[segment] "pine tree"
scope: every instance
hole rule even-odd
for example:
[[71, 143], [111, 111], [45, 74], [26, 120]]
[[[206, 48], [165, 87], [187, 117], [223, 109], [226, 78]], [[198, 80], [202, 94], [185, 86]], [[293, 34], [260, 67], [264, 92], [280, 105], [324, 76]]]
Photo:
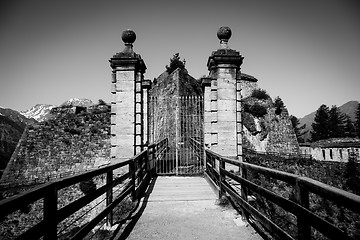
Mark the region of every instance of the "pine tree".
[[314, 141], [325, 139], [329, 138], [330, 134], [329, 133], [329, 114], [330, 110], [327, 106], [323, 104], [319, 108], [316, 113], [314, 121], [312, 124], [312, 131], [310, 132], [311, 136], [311, 140]]
[[281, 114], [282, 111], [285, 107], [284, 103], [280, 97], [278, 95], [274, 100], [274, 104], [276, 108], [275, 113], [276, 114], [278, 115]]
[[329, 113], [329, 137], [331, 138], [335, 138], [344, 137], [345, 130], [345, 126], [346, 116], [340, 112], [336, 105], [333, 105], [330, 110]]
[[170, 74], [175, 70], [178, 68], [183, 69], [185, 69], [185, 62], [186, 64], [185, 58], [182, 62], [180, 59], [179, 53], [175, 53], [177, 54], [174, 54], [172, 59], [170, 59], [170, 66], [166, 65], [166, 71]]
[[299, 126], [300, 123], [298, 118], [292, 115], [290, 116], [290, 120], [292, 124], [293, 128], [297, 138], [297, 141], [300, 143], [305, 143], [304, 136], [308, 131], [304, 131], [306, 124], [304, 124], [301, 126]]
[[354, 137], [356, 136], [356, 132], [355, 127], [353, 123], [348, 115], [346, 115], [346, 117], [344, 129], [344, 137]]
[[355, 136], [360, 138], [360, 104], [359, 102], [356, 113], [355, 126], [356, 131]]

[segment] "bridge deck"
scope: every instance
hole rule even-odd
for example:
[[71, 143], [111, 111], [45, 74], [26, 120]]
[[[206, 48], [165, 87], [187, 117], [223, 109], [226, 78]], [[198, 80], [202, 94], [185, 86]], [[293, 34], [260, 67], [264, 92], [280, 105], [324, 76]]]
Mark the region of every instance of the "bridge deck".
[[202, 239], [231, 239], [256, 240], [261, 238], [250, 225], [246, 224], [241, 220], [241, 216], [230, 206], [221, 206], [217, 204], [217, 197], [205, 179], [200, 177], [159, 177], [152, 182], [149, 188], [148, 192], [142, 201], [141, 207], [131, 221], [116, 239]]

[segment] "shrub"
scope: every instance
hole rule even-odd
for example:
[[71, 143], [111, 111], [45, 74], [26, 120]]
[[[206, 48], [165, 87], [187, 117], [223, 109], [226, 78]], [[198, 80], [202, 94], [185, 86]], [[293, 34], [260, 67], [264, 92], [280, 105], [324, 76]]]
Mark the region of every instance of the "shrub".
[[263, 106], [256, 103], [257, 104], [252, 105], [249, 110], [250, 110], [250, 112], [253, 116], [258, 117], [262, 117], [267, 114], [267, 109]]
[[256, 99], [262, 100], [266, 100], [270, 98], [270, 97], [266, 91], [262, 89], [254, 89], [252, 92], [251, 97], [258, 98]]
[[284, 103], [280, 97], [278, 96], [277, 96], [274, 101], [274, 104], [276, 108], [275, 113], [276, 115], [280, 115], [282, 111], [285, 107]]
[[101, 99], [98, 100], [98, 105], [107, 105], [105, 101]]

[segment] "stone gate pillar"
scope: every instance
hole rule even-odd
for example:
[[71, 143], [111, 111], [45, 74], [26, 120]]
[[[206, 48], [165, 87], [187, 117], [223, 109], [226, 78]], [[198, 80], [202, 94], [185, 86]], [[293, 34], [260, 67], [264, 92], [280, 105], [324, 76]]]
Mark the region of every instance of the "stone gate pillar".
[[144, 147], [144, 107], [142, 83], [146, 67], [140, 55], [135, 53], [133, 50], [133, 44], [136, 39], [136, 34], [131, 30], [127, 30], [122, 33], [122, 39], [125, 43], [125, 47], [123, 51], [116, 54], [109, 60], [112, 71], [112, 87], [111, 91], [112, 95], [111, 106], [111, 158], [113, 163], [127, 160], [128, 159], [141, 151]]
[[231, 29], [227, 27], [222, 27], [218, 30], [217, 35], [220, 40], [220, 48], [212, 53], [208, 60], [207, 66], [209, 71], [209, 77], [202, 79], [204, 89], [205, 113], [204, 111], [205, 144], [212, 150], [219, 154], [233, 158], [241, 159], [242, 153], [242, 136], [241, 113], [240, 72], [240, 67], [243, 61], [243, 57], [235, 50], [228, 48], [228, 41], [231, 36]]

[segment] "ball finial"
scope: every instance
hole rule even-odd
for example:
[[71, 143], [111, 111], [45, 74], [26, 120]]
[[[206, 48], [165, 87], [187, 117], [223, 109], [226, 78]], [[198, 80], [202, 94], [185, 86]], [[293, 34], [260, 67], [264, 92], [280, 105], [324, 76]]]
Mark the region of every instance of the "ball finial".
[[223, 27], [220, 27], [217, 33], [217, 37], [218, 37], [220, 41], [227, 42], [230, 38], [232, 34], [231, 30], [230, 28], [226, 26], [221, 26]]
[[124, 31], [123, 30], [122, 36], [121, 36], [124, 43], [127, 44], [132, 44], [134, 43], [136, 39], [136, 35], [135, 32], [129, 29]]

